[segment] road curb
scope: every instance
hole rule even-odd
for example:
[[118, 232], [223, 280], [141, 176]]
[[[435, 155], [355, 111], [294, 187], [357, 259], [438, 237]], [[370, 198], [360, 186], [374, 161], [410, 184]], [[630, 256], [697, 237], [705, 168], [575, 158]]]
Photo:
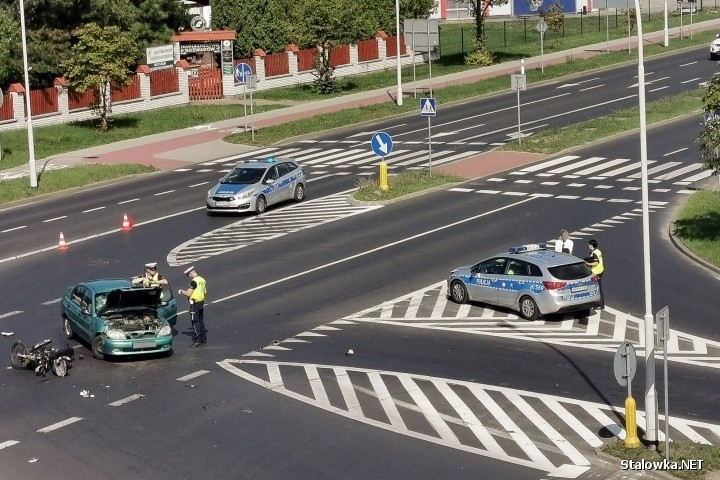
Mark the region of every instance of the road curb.
[[675, 234], [675, 224], [676, 220], [672, 220], [668, 225], [668, 234], [671, 242], [680, 252], [699, 265], [717, 274], [720, 274], [720, 268], [700, 257], [690, 250]]

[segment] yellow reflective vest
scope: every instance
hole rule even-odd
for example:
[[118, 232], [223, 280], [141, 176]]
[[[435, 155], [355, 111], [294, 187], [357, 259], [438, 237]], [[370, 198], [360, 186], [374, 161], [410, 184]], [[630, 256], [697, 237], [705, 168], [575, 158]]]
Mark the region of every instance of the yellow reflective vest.
[[593, 252], [594, 256], [596, 257], [598, 262], [597, 265], [591, 267], [591, 270], [593, 274], [598, 275], [602, 274], [604, 271], [604, 265], [602, 252], [598, 249], [596, 248]]
[[197, 287], [193, 291], [189, 299], [195, 302], [204, 301], [207, 292], [205, 279], [199, 276], [195, 276], [192, 280], [196, 283]]

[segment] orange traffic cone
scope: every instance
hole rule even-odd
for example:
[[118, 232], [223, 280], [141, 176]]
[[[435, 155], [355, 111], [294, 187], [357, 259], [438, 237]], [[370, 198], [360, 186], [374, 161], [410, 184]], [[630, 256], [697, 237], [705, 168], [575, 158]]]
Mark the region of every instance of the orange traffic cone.
[[65, 240], [64, 235], [61, 231], [59, 237], [59, 243], [57, 249], [60, 250], [67, 250], [68, 248], [68, 246]]
[[128, 231], [132, 230], [134, 226], [134, 222], [131, 217], [129, 217], [127, 213], [124, 213], [121, 230], [124, 231]]

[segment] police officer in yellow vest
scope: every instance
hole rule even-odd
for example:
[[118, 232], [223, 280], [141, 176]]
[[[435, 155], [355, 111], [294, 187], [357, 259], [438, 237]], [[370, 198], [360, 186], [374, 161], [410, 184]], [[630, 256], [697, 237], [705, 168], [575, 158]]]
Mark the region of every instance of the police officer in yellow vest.
[[184, 271], [190, 280], [190, 287], [186, 290], [179, 289], [179, 294], [184, 295], [188, 297], [190, 306], [189, 310], [191, 318], [191, 323], [193, 327], [195, 335], [194, 340], [190, 347], [198, 347], [203, 345], [207, 342], [206, 333], [204, 322], [204, 303], [207, 292], [206, 283], [205, 279], [197, 274], [194, 265]]
[[157, 263], [145, 263], [145, 274], [132, 277], [131, 281], [133, 285], [140, 285], [146, 287], [153, 286], [162, 288], [163, 285], [168, 285], [168, 281], [161, 275], [157, 271]]
[[604, 309], [605, 304], [602, 284], [602, 280], [604, 269], [603, 255], [601, 251], [598, 247], [598, 242], [594, 239], [589, 241], [588, 245], [590, 252], [590, 256], [585, 261], [587, 265], [591, 268], [592, 273], [598, 277], [598, 283], [601, 299], [600, 309]]

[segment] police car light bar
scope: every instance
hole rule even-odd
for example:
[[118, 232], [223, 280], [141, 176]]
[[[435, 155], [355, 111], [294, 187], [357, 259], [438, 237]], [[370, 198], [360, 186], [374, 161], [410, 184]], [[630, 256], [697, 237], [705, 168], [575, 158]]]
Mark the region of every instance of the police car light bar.
[[267, 163], [274, 163], [275, 161], [275, 157], [268, 157], [266, 160]]
[[540, 244], [529, 244], [520, 246], [510, 247], [509, 249], [509, 253], [516, 254], [530, 252], [532, 251], [545, 250], [547, 249], [547, 243], [542, 243]]

